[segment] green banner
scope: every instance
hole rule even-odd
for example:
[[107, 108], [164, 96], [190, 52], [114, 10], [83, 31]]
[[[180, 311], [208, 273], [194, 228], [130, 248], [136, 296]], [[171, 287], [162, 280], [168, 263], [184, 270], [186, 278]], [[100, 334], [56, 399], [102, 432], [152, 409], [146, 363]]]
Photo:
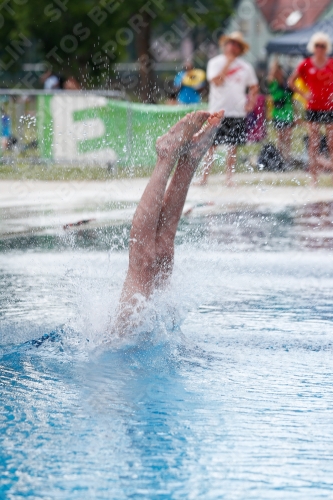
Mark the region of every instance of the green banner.
[[186, 106], [150, 105], [111, 100], [105, 97], [95, 96], [73, 96], [60, 93], [38, 97], [38, 138], [40, 149], [40, 153], [43, 158], [61, 162], [81, 161], [89, 164], [90, 162], [105, 163], [118, 161], [119, 165], [130, 166], [150, 166], [154, 164], [156, 159], [155, 148], [156, 139], [165, 132], [182, 117], [187, 113], [199, 107], [197, 106]]

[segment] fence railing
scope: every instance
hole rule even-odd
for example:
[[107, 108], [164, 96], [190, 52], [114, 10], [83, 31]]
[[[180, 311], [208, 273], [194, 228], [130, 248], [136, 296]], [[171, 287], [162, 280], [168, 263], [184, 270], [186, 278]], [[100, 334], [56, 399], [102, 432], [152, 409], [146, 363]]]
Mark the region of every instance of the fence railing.
[[53, 95], [58, 94], [75, 96], [90, 95], [95, 95], [107, 97], [117, 99], [125, 99], [127, 94], [123, 91], [109, 90], [61, 90], [63, 89], [55, 90], [51, 90], [19, 89], [0, 89], [0, 95], [17, 96], [36, 96]]

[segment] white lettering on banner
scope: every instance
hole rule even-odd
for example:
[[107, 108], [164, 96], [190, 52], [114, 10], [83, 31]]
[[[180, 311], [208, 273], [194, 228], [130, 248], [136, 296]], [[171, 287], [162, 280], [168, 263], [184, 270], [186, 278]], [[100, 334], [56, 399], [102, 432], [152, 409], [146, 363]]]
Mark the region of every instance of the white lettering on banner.
[[97, 149], [81, 153], [78, 148], [78, 143], [90, 139], [102, 139], [105, 134], [105, 124], [101, 118], [86, 119], [78, 121], [74, 120], [74, 112], [100, 107], [107, 106], [107, 98], [98, 96], [67, 96], [59, 94], [53, 97], [51, 103], [51, 112], [53, 120], [53, 158], [56, 160], [82, 160], [86, 162], [91, 161], [106, 162], [115, 162], [117, 158], [115, 151], [110, 148]]

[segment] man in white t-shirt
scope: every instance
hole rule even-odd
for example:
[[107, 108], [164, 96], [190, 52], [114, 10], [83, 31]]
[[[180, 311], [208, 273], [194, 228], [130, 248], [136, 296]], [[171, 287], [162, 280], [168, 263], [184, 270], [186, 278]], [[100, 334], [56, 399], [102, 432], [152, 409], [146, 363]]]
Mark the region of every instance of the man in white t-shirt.
[[[205, 186], [213, 163], [213, 154], [216, 147], [220, 144], [226, 144], [228, 148], [226, 167], [226, 180], [228, 186], [232, 185], [232, 174], [236, 165], [237, 146], [246, 143], [246, 126], [245, 119], [247, 111], [247, 89], [251, 97], [258, 92], [258, 81], [254, 70], [251, 65], [239, 57], [250, 48], [240, 32], [234, 32], [229, 35], [222, 36], [219, 41], [224, 53], [213, 58], [208, 62], [207, 71], [207, 79], [210, 84], [209, 101], [209, 112], [225, 111], [225, 117], [216, 135], [213, 145], [206, 158], [204, 172], [200, 184]], [[249, 98], [249, 102], [254, 100]]]

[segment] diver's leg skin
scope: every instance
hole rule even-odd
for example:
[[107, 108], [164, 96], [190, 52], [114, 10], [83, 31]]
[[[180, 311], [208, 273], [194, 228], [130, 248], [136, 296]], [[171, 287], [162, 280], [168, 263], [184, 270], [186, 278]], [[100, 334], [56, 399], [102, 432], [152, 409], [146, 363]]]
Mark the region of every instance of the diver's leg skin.
[[194, 133], [200, 130], [202, 125], [210, 114], [204, 111], [200, 111], [187, 115], [174, 126], [164, 135], [157, 140], [156, 147], [158, 158], [156, 166], [141, 199], [134, 215], [130, 234], [129, 267], [122, 294], [121, 301], [127, 301], [134, 293], [140, 293], [147, 297], [151, 294], [154, 284], [154, 277], [156, 273], [156, 233], [167, 182], [173, 167], [180, 154], [187, 150], [191, 142]]
[[157, 276], [162, 282], [169, 277], [172, 271], [174, 252], [174, 241], [178, 225], [183, 209], [190, 184], [197, 167], [211, 145], [219, 125], [223, 116], [223, 112], [212, 114], [204, 126], [198, 133], [194, 135], [188, 152], [180, 158], [174, 174], [166, 191], [163, 202], [158, 225], [156, 242], [157, 266]]

